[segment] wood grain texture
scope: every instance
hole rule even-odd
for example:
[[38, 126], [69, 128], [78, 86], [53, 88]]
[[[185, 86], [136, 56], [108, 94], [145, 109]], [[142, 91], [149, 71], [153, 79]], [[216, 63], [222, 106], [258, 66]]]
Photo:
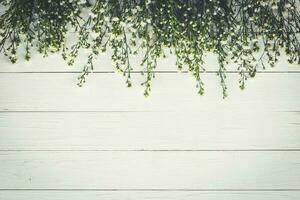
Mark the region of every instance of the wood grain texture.
[[37, 191], [12, 191], [6, 192], [0, 191], [0, 196], [1, 200], [22, 200], [26, 199], [35, 200], [64, 200], [68, 199], [77, 200], [119, 200], [163, 200], [197, 200], [201, 199], [206, 200], [268, 200], [298, 200], [300, 196], [300, 192], [258, 192], [199, 192], [195, 191], [191, 192], [182, 191], [178, 192], [131, 192], [124, 191], [118, 192], [86, 191], [55, 191], [51, 192], [47, 191], [43, 192]]
[[115, 189], [170, 189], [175, 190], [196, 189], [231, 189], [235, 190], [252, 189], [299, 189], [300, 183], [300, 152], [129, 152], [78, 152], [74, 154], [73, 152], [50, 152], [46, 153], [40, 152], [2, 152], [0, 155], [0, 189], [7, 189]]
[[134, 87], [128, 89], [118, 74], [95, 74], [89, 78], [88, 82], [83, 88], [79, 88], [76, 84], [76, 75], [72, 74], [0, 74], [0, 111], [112, 111], [187, 111], [201, 112], [204, 111], [226, 111], [234, 113], [248, 109], [259, 112], [268, 111], [300, 111], [300, 94], [298, 86], [300, 78], [300, 74], [259, 74], [255, 80], [248, 80], [248, 86], [245, 91], [241, 91], [238, 86], [239, 75], [235, 74], [228, 74], [228, 88], [229, 97], [223, 101], [218, 77], [214, 74], [204, 74], [203, 78], [206, 85], [206, 94], [202, 97], [197, 94], [195, 86], [195, 82], [191, 76], [187, 74], [158, 74], [153, 83], [153, 91], [150, 97], [146, 99], [143, 95], [143, 89], [139, 84], [143, 81], [140, 76], [133, 75]]
[[176, 73], [174, 57], [170, 56], [165, 60], [161, 60], [153, 83], [152, 94], [148, 99], [143, 96], [143, 89], [139, 84], [144, 80], [137, 72], [143, 70], [135, 60], [134, 87], [127, 89], [121, 75], [115, 73], [107, 56], [102, 56], [96, 66], [95, 74], [89, 76], [87, 84], [82, 88], [76, 87], [76, 79], [85, 60], [81, 58], [74, 67], [67, 67], [59, 57], [52, 55], [44, 60], [37, 56], [29, 62], [22, 61], [15, 65], [11, 65], [2, 58], [0, 68], [0, 200], [92, 199], [115, 200], [172, 199], [194, 200], [198, 199], [213, 200], [298, 200], [300, 196], [300, 95], [298, 87], [300, 78], [299, 67], [287, 64], [283, 59], [274, 69], [260, 70], [254, 81], [249, 80], [245, 92], [238, 88], [239, 75], [235, 72], [235, 66], [229, 67], [228, 80], [229, 97], [223, 101], [218, 78], [215, 73], [217, 66], [215, 57], [208, 57], [209, 72], [202, 75], [207, 90], [204, 97], [197, 96], [194, 79], [187, 73]]
[[81, 150], [91, 151], [96, 150], [123, 150], [127, 151], [146, 150], [294, 150], [300, 150], [300, 114], [295, 112], [259, 111], [245, 108], [244, 109], [226, 110], [211, 109], [207, 111], [195, 112], [174, 111], [164, 112], [43, 112], [8, 112], [0, 113], [0, 150], [33, 150], [37, 151], [58, 150], [76, 151]]
[[[217, 73], [218, 67], [216, 56], [208, 54], [204, 67], [209, 71], [202, 75], [207, 90], [204, 97], [197, 96], [194, 79], [185, 71], [181, 74], [177, 72], [174, 55], [167, 54], [167, 59], [159, 59], [151, 96], [147, 99], [142, 96], [143, 88], [139, 86], [143, 79], [139, 73], [145, 69], [140, 64], [142, 53], [132, 59], [134, 88], [127, 89], [121, 75], [116, 74], [110, 60], [110, 53], [101, 56], [96, 60], [94, 74], [88, 77], [88, 83], [82, 88], [76, 87], [76, 78], [80, 73], [86, 61], [87, 52], [82, 51], [74, 66], [67, 66], [59, 55], [51, 55], [43, 60], [41, 55], [33, 55], [33, 59], [28, 62], [22, 58], [13, 66], [4, 55], [0, 56], [0, 200], [64, 200], [68, 199], [81, 200], [202, 200], [300, 200], [300, 94], [299, 90], [300, 72], [300, 65], [288, 64], [284, 55], [275, 68], [258, 69], [258, 74], [254, 81], [249, 80], [245, 91], [240, 91], [238, 87], [239, 77], [236, 64], [228, 66], [227, 81], [229, 97], [223, 101]], [[19, 56], [24, 57], [22, 51]]]

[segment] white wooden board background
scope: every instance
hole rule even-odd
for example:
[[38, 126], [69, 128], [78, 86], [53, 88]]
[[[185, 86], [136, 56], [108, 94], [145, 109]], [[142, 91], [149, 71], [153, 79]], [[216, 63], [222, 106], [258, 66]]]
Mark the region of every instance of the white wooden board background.
[[48, 200], [52, 199], [63, 200], [67, 199], [82, 200], [90, 199], [113, 200], [176, 200], [227, 200], [300, 200], [300, 66], [287, 64], [283, 59], [274, 69], [260, 70], [255, 80], [249, 80], [245, 92], [238, 88], [238, 76], [233, 65], [228, 74], [229, 97], [223, 101], [216, 72], [216, 58], [210, 55], [207, 59], [208, 73], [202, 74], [206, 85], [206, 95], [201, 97], [197, 95], [193, 78], [188, 73], [176, 73], [174, 56], [160, 62], [153, 84], [153, 92], [149, 98], [144, 98], [139, 84], [144, 79], [137, 73], [142, 69], [136, 68], [133, 77], [134, 87], [129, 89], [125, 87], [124, 80], [121, 75], [115, 74], [107, 56], [103, 56], [96, 66], [95, 73], [90, 76], [86, 85], [82, 88], [76, 87], [76, 78], [80, 71], [80, 63], [84, 63], [84, 54], [75, 67], [67, 67], [60, 58], [53, 55], [45, 59], [37, 55], [29, 62], [22, 61], [12, 66], [5, 57], [1, 57], [0, 72], [0, 200]]

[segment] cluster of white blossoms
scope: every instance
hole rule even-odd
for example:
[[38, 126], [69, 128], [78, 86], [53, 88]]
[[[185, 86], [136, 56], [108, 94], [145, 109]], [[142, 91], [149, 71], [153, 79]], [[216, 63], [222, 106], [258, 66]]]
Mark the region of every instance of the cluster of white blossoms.
[[[31, 49], [35, 48], [46, 56], [50, 52], [61, 52], [68, 64], [72, 65], [82, 49], [87, 53], [87, 61], [79, 78], [80, 87], [86, 80], [86, 76], [93, 70], [97, 56], [109, 50], [111, 54], [111, 59], [115, 69], [126, 77], [126, 85], [131, 86], [130, 75], [134, 67], [139, 67], [146, 80], [142, 84], [145, 88], [145, 96], [149, 95], [158, 59], [165, 56], [165, 50], [169, 49], [177, 58], [176, 65], [179, 70], [188, 70], [196, 80], [199, 95], [204, 93], [204, 85], [201, 74], [211, 66], [206, 66], [203, 59], [206, 53], [211, 52], [217, 55], [219, 66], [217, 70], [224, 97], [226, 96], [226, 68], [228, 63], [236, 63], [237, 69], [241, 77], [239, 81], [242, 90], [245, 86], [245, 82], [249, 77], [253, 77], [258, 68], [264, 68], [268, 64], [272, 66], [276, 63], [280, 54], [285, 50], [289, 63], [300, 62], [300, 41], [299, 37], [300, 17], [299, 10], [296, 6], [295, 0], [261, 0], [255, 1], [233, 0], [228, 1], [218, 0], [164, 0], [145, 0], [141, 1], [131, 0], [70, 0], [24, 1], [22, 5], [15, 3], [19, 0], [0, 0], [0, 3], [7, 7], [5, 16], [0, 14], [0, 51], [7, 55], [12, 62], [16, 62], [18, 47], [24, 43], [26, 47], [26, 59], [30, 59]], [[132, 66], [131, 57], [139, 52], [144, 54], [139, 66]], [[69, 32], [77, 32], [77, 38], [71, 45], [66, 42]]]

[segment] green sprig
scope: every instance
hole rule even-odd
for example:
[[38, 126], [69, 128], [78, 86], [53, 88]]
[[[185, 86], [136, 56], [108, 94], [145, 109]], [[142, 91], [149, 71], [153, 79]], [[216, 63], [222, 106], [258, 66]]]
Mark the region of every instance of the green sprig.
[[[199, 94], [204, 94], [204, 83], [201, 76], [211, 66], [205, 66], [204, 57], [208, 52], [214, 52], [218, 57], [219, 67], [217, 71], [223, 93], [223, 98], [227, 96], [226, 76], [227, 64], [236, 63], [240, 75], [239, 84], [240, 88], [244, 90], [246, 80], [255, 76], [257, 70], [261, 67], [265, 69], [266, 65], [274, 66], [284, 49], [289, 63], [300, 63], [300, 16], [298, 0], [170, 0], [97, 0], [93, 1], [79, 0], [0, 0], [0, 5], [5, 9], [0, 18], [0, 51], [9, 58], [13, 64], [18, 60], [18, 50], [24, 47], [26, 60], [30, 59], [34, 50], [39, 52], [46, 56], [50, 53], [61, 52], [63, 57], [69, 65], [73, 65], [81, 50], [83, 49], [89, 52], [86, 64], [83, 67], [83, 73], [78, 77], [80, 87], [86, 81], [86, 77], [96, 66], [95, 60], [99, 54], [111, 50], [112, 54], [111, 59], [116, 70], [125, 76], [127, 87], [131, 86], [131, 75], [133, 68], [131, 60], [131, 55], [144, 52], [144, 56], [140, 63], [142, 73], [146, 79], [141, 83], [145, 88], [144, 93], [147, 97], [151, 90], [151, 83], [154, 77], [158, 59], [164, 57], [166, 48], [177, 57], [176, 63], [178, 70], [187, 69], [195, 79]], [[71, 44], [66, 43], [70, 31], [77, 33], [77, 40]], [[89, 12], [87, 16], [82, 13]]]

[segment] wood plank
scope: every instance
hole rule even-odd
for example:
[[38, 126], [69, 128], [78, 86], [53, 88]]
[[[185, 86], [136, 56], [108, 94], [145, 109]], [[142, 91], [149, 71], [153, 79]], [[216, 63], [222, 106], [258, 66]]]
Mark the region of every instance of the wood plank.
[[235, 190], [252, 189], [261, 189], [265, 190], [272, 189], [299, 189], [300, 183], [300, 152], [79, 152], [75, 153], [71, 152], [1, 152], [0, 157], [0, 189], [123, 189], [127, 190], [134, 189], [170, 189], [174, 190], [197, 189], [231, 189]]
[[88, 77], [88, 81], [83, 88], [79, 88], [76, 84], [76, 75], [72, 74], [0, 74], [0, 111], [112, 111], [194, 111], [198, 112], [215, 110], [222, 111], [235, 112], [250, 109], [258, 112], [267, 111], [300, 111], [300, 97], [299, 86], [300, 74], [260, 74], [253, 80], [248, 81], [248, 86], [245, 91], [241, 91], [238, 86], [239, 75], [235, 74], [228, 74], [228, 89], [229, 97], [223, 101], [222, 97], [222, 93], [219, 83], [219, 78], [213, 74], [203, 74], [203, 79], [206, 84], [206, 94], [203, 96], [199, 96], [195, 87], [195, 81], [189, 74], [158, 74], [153, 82], [151, 95], [148, 99], [143, 96], [143, 88], [140, 84], [144, 77], [137, 75], [133, 75], [133, 81], [134, 85], [131, 89], [126, 87], [122, 78], [117, 74], [94, 74]]
[[87, 200], [85, 199], [94, 200], [98, 199], [105, 200], [140, 200], [145, 199], [162, 200], [197, 200], [201, 199], [210, 200], [251, 200], [255, 199], [264, 200], [298, 200], [300, 197], [300, 192], [234, 192], [199, 192], [195, 191], [191, 192], [125, 192], [101, 192], [94, 191], [90, 192], [74, 191], [56, 191], [52, 192], [28, 191], [23, 192], [17, 191], [12, 191], [6, 192], [0, 191], [0, 198], [3, 200], [22, 200], [26, 199], [35, 200], [54, 200], [64, 200], [68, 199], [79, 200]]
[[98, 150], [118, 150], [134, 151], [137, 150], [267, 150], [271, 151], [276, 150], [295, 150], [300, 149], [300, 113], [290, 112], [259, 111], [244, 108], [246, 109], [227, 111], [219, 111], [213, 108], [209, 111], [193, 112], [120, 112], [77, 112], [24, 112], [0, 113], [0, 150], [24, 150], [28, 151], [33, 150], [37, 151], [58, 150], [74, 151], [83, 150], [89, 151]]
[[[51, 54], [47, 57], [43, 58], [43, 56], [39, 54], [34, 54], [30, 61], [26, 61], [24, 58], [25, 53], [20, 53], [18, 62], [15, 64], [11, 64], [7, 57], [1, 54], [0, 55], [0, 73], [7, 72], [77, 72], [81, 72], [83, 68], [87, 61], [88, 53], [82, 50], [78, 58], [73, 66], [68, 66], [61, 56], [57, 54]], [[300, 72], [300, 66], [297, 64], [289, 64], [285, 56], [282, 56], [276, 64], [274, 68], [268, 67], [265, 70], [260, 67], [258, 69], [259, 72]], [[159, 58], [157, 67], [155, 71], [170, 72], [177, 72], [176, 59], [175, 55], [170, 54], [168, 50], [166, 50], [166, 58]], [[110, 58], [112, 53], [108, 52], [99, 56], [94, 62], [95, 69], [93, 70], [96, 72], [113, 72], [115, 71]], [[208, 71], [218, 71], [218, 64], [216, 54], [208, 53], [204, 60], [205, 60], [204, 68]], [[131, 56], [131, 64], [135, 72], [136, 71], [140, 71], [146, 69], [140, 65], [143, 58], [143, 54], [141, 53], [135, 56]], [[230, 71], [237, 71], [237, 64], [231, 64], [226, 68]]]

